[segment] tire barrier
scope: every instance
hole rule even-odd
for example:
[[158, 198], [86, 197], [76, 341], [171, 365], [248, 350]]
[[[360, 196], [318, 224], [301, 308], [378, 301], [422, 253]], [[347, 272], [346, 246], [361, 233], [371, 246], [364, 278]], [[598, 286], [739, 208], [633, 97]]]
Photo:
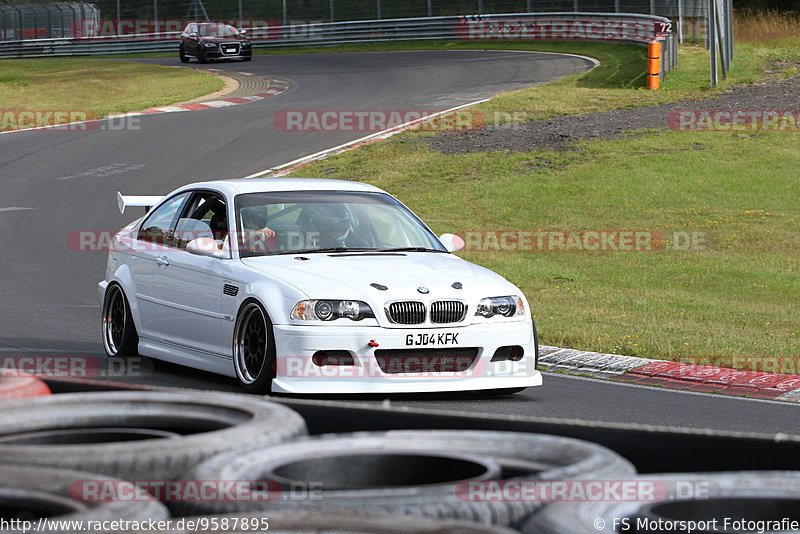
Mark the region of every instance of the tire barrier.
[[[86, 534], [87, 530], [81, 529], [79, 525], [86, 527], [88, 521], [108, 522], [162, 520], [170, 516], [165, 506], [157, 501], [143, 490], [135, 487], [132, 483], [95, 474], [70, 470], [37, 467], [0, 465], [0, 514], [4, 524], [0, 529], [1, 533], [45, 532], [49, 534]], [[133, 498], [128, 501], [87, 502], [75, 497], [70, 490], [77, 483], [85, 480], [99, 480], [119, 487], [123, 485]], [[43, 524], [39, 523], [43, 517], [48, 521]], [[99, 528], [93, 532], [108, 532]]]
[[420, 517], [377, 514], [354, 510], [319, 509], [321, 510], [302, 510], [283, 512], [270, 512], [268, 517], [261, 513], [190, 517], [173, 519], [172, 523], [183, 527], [167, 534], [287, 534], [292, 533], [339, 534], [343, 533], [362, 534], [513, 534], [519, 532], [505, 527], [458, 521], [446, 521]]
[[[354, 509], [371, 512], [473, 521], [486, 524], [508, 525], [521, 520], [542, 503], [519, 500], [468, 498], [463, 491], [471, 483], [488, 485], [503, 480], [545, 480], [626, 478], [634, 475], [635, 470], [629, 462], [608, 449], [592, 443], [563, 437], [511, 432], [474, 431], [390, 431], [321, 435], [283, 444], [218, 455], [203, 462], [182, 478], [195, 480], [269, 481], [269, 495], [243, 500], [166, 503], [176, 515], [193, 515], [261, 511], [299, 512], [319, 507]], [[495, 480], [487, 480], [493, 476], [491, 462], [500, 465], [500, 476]]]
[[50, 395], [50, 390], [46, 383], [36, 377], [30, 376], [12, 376], [0, 374], [0, 400], [7, 400]]
[[755, 471], [747, 472], [698, 473], [643, 475], [631, 480], [653, 483], [653, 496], [644, 501], [610, 502], [559, 502], [550, 504], [532, 517], [521, 530], [526, 534], [585, 534], [591, 532], [602, 534], [615, 534], [619, 532], [723, 532], [786, 531], [793, 530], [780, 522], [800, 522], [800, 471]]
[[172, 480], [209, 456], [241, 447], [265, 446], [307, 434], [304, 420], [293, 410], [254, 396], [212, 392], [131, 392], [72, 393], [6, 402], [0, 416], [0, 464], [41, 465], [94, 472], [127, 480]]

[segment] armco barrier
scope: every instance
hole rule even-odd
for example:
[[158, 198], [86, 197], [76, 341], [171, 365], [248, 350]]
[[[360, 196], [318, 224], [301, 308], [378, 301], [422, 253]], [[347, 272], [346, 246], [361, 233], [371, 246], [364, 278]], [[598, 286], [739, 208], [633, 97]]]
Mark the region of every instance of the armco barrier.
[[[665, 40], [671, 33], [671, 22], [666, 18], [652, 15], [601, 13], [531, 13], [417, 18], [342, 22], [247, 28], [256, 47], [268, 47], [341, 44], [403, 40], [574, 40], [647, 44], [654, 40]], [[122, 54], [145, 52], [176, 52], [179, 32], [170, 32], [117, 35], [101, 35], [67, 38], [0, 41], [0, 58]]]

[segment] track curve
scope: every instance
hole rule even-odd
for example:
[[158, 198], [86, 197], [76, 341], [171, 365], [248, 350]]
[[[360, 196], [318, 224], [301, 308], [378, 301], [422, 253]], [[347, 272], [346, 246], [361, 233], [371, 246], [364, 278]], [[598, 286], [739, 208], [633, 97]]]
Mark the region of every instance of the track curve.
[[[191, 181], [248, 175], [363, 136], [363, 132], [279, 132], [272, 123], [274, 115], [281, 110], [441, 110], [591, 68], [591, 61], [573, 56], [495, 51], [408, 52], [256, 56], [251, 63], [219, 63], [214, 68], [285, 78], [292, 83], [289, 91], [278, 97], [221, 109], [141, 116], [118, 131], [107, 125], [93, 131], [75, 132], [31, 131], [0, 135], [0, 219], [6, 238], [0, 261], [0, 356], [73, 355], [88, 357], [101, 372], [108, 367], [100, 341], [96, 284], [104, 275], [105, 253], [72, 251], [66, 244], [70, 232], [85, 230], [114, 231], [130, 221], [130, 214], [119, 215], [113, 196], [118, 189], [130, 194], [161, 194]], [[534, 388], [516, 396], [488, 400], [462, 395], [397, 398], [396, 403], [470, 412], [547, 416], [725, 430], [800, 433], [796, 406], [707, 395], [701, 396], [549, 374], [542, 388]], [[237, 387], [231, 380], [166, 364], [149, 364], [142, 370], [111, 376], [122, 381], [236, 391]], [[177, 57], [149, 60], [153, 64], [177, 65]]]

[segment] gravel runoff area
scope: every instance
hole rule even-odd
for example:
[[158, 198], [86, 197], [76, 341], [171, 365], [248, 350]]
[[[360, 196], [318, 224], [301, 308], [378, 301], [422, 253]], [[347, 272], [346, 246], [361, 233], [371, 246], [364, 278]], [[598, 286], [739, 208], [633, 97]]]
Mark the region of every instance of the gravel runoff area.
[[[556, 117], [550, 119], [488, 126], [481, 129], [456, 132], [445, 132], [427, 140], [430, 149], [450, 154], [509, 150], [527, 152], [537, 149], [566, 150], [576, 141], [613, 138], [639, 130], [688, 129], [687, 124], [693, 124], [708, 129], [709, 116], [697, 112], [708, 111], [714, 124], [727, 120], [712, 112], [790, 111], [799, 124], [782, 122], [779, 117], [773, 115], [773, 128], [786, 127], [796, 131], [800, 126], [800, 76], [787, 79], [773, 80], [757, 84], [735, 86], [723, 93], [704, 99], [652, 106]], [[684, 116], [684, 127], [680, 122], [680, 111], [694, 112]], [[752, 120], [741, 114], [739, 119]]]

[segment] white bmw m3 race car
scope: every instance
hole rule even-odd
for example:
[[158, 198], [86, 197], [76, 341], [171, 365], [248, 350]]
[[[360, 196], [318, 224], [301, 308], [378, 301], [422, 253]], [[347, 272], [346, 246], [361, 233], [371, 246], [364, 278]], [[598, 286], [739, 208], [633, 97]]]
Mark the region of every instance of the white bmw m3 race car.
[[450, 254], [464, 245], [462, 239], [450, 233], [438, 237], [404, 205], [386, 192], [366, 184], [338, 180], [281, 178], [226, 180], [189, 184], [162, 197], [117, 195], [120, 212], [131, 206], [146, 207], [146, 214], [115, 234], [108, 257], [105, 280], [98, 285], [102, 311], [102, 339], [108, 356], [142, 355], [237, 378], [245, 390], [256, 393], [397, 393], [484, 390], [511, 392], [542, 384], [536, 367], [538, 344], [529, 306], [521, 290], [495, 273]]

